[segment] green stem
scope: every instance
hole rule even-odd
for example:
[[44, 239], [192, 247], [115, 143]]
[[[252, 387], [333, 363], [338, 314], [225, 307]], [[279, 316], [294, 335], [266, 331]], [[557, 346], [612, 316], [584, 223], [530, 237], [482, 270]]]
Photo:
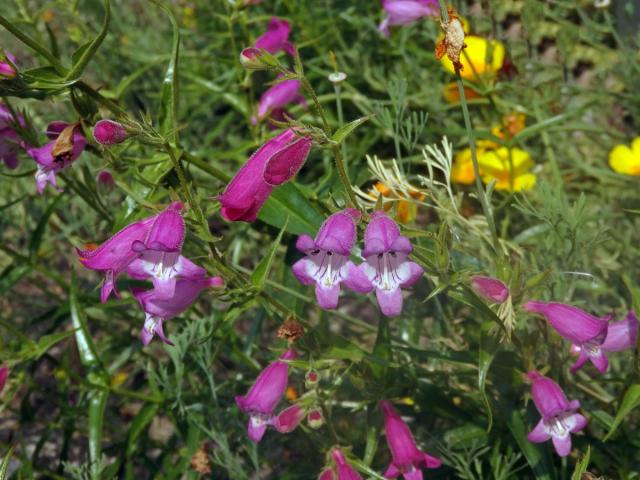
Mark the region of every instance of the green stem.
[[336, 167], [340, 178], [346, 193], [347, 193], [350, 205], [355, 208], [362, 211], [362, 209], [357, 200], [344, 163], [342, 157], [340, 149], [338, 145], [333, 145], [332, 150], [334, 155]]
[[323, 129], [326, 135], [329, 137], [331, 136], [332, 132], [323, 108], [314, 90], [309, 82], [306, 77], [302, 76], [301, 79], [303, 87], [306, 91], [311, 97], [315, 107], [318, 113], [321, 118], [323, 125]]

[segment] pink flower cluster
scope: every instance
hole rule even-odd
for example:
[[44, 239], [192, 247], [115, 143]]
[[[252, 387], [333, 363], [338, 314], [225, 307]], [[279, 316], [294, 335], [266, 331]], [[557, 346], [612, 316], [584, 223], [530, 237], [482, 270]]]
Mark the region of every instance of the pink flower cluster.
[[165, 336], [163, 326], [164, 322], [179, 315], [193, 303], [202, 290], [210, 287], [219, 288], [224, 285], [221, 277], [209, 277], [206, 271], [181, 254], [185, 233], [185, 225], [181, 212], [184, 206], [179, 202], [173, 202], [168, 208], [156, 215], [139, 220], [122, 229], [95, 249], [78, 250], [80, 262], [88, 269], [103, 272], [105, 277], [101, 293], [101, 302], [106, 302], [112, 292], [119, 298], [116, 282], [118, 276], [125, 272], [135, 280], [150, 280], [154, 288], [150, 290], [133, 289], [133, 294], [145, 313], [146, 317], [141, 333], [141, 339], [144, 345], [149, 344], [155, 334], [165, 343], [172, 344]]
[[349, 259], [356, 240], [356, 223], [360, 218], [360, 213], [354, 209], [347, 209], [330, 216], [322, 225], [315, 239], [307, 235], [300, 236], [296, 243], [296, 248], [307, 256], [293, 265], [292, 270], [297, 279], [305, 285], [315, 285], [316, 298], [321, 308], [332, 309], [337, 307], [341, 284], [358, 293], [366, 294], [374, 290], [382, 312], [388, 316], [397, 316], [402, 312], [403, 298], [401, 289], [413, 286], [422, 276], [424, 271], [420, 265], [407, 259], [412, 250], [411, 242], [405, 237], [401, 235], [399, 227], [383, 210], [374, 212], [366, 228], [362, 255], [364, 262], [357, 266]]

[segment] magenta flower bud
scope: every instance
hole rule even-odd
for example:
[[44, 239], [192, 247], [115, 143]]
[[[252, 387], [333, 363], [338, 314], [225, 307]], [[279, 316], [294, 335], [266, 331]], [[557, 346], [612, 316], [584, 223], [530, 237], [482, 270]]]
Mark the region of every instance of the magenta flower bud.
[[386, 37], [389, 37], [389, 26], [400, 25], [408, 25], [417, 21], [426, 16], [438, 16], [438, 0], [382, 0], [382, 6], [387, 15], [377, 29]]
[[[295, 359], [297, 354], [290, 348], [276, 361], [267, 366], [259, 375], [245, 396], [235, 396], [236, 403], [240, 409], [250, 415], [248, 426], [248, 435], [251, 440], [257, 443], [261, 440], [265, 433], [268, 425], [273, 425], [276, 420], [275, 409], [285, 392], [288, 382], [288, 363], [281, 361]], [[291, 425], [286, 422], [289, 418], [286, 414], [283, 420], [285, 425]]]
[[317, 371], [315, 370], [311, 370], [306, 373], [305, 378], [305, 387], [308, 389], [316, 388], [314, 387], [319, 383], [320, 377]]
[[331, 452], [331, 459], [334, 464], [333, 466], [323, 470], [317, 480], [362, 480], [362, 478], [358, 472], [350, 465], [343, 452], [338, 448], [334, 448]]
[[505, 302], [509, 295], [508, 287], [500, 280], [484, 276], [474, 276], [471, 281], [472, 289], [479, 295], [491, 302], [500, 304]]
[[[281, 81], [262, 94], [258, 107], [258, 119], [262, 120], [269, 116], [272, 112], [283, 112], [285, 107], [291, 103], [296, 102], [306, 106], [306, 101], [299, 93], [301, 82], [302, 81], [295, 79]], [[282, 113], [279, 113], [278, 116], [282, 116]]]
[[253, 222], [275, 186], [281, 185], [294, 177], [304, 164], [311, 148], [312, 138], [307, 136], [298, 137], [292, 129], [287, 129], [279, 135], [269, 140], [257, 150], [237, 173], [219, 197], [221, 208], [221, 215], [228, 221], [238, 221]]
[[224, 283], [221, 277], [208, 277], [204, 274], [198, 274], [190, 278], [184, 277], [177, 280], [174, 285], [171, 296], [167, 297], [165, 292], [160, 292], [156, 289], [145, 291], [136, 288], [132, 290], [134, 296], [146, 314], [144, 325], [141, 331], [141, 341], [146, 347], [156, 334], [165, 344], [174, 345], [164, 334], [163, 323], [179, 315], [190, 307], [204, 288], [221, 288]]
[[94, 127], [93, 132], [94, 139], [101, 145], [112, 145], [121, 143], [129, 137], [129, 133], [122, 124], [112, 120], [104, 119], [97, 122]]
[[12, 79], [17, 75], [17, 71], [15, 67], [16, 59], [12, 54], [8, 52], [4, 52], [4, 55], [0, 55], [0, 82], [3, 79]]
[[26, 123], [23, 117], [19, 115], [15, 119], [7, 106], [0, 102], [0, 158], [5, 164], [8, 169], [15, 169], [19, 163], [18, 154], [19, 149], [25, 146], [16, 130], [17, 126], [24, 128], [26, 127]]
[[616, 322], [609, 323], [608, 328], [607, 335], [600, 349], [610, 352], [618, 352], [634, 348], [637, 342], [639, 322], [637, 317], [634, 311], [629, 311], [624, 320]]
[[383, 211], [376, 211], [371, 216], [371, 220], [367, 226], [365, 233], [365, 244], [362, 255], [366, 261], [358, 267], [369, 279], [376, 291], [376, 296], [381, 310], [385, 316], [396, 316], [401, 314], [403, 303], [401, 288], [409, 288], [419, 281], [424, 272], [421, 266], [407, 258], [412, 251], [412, 247], [408, 238], [400, 234], [400, 230], [396, 223]]
[[180, 212], [184, 206], [179, 202], [173, 202], [165, 211], [161, 213], [135, 222], [122, 229], [97, 248], [92, 250], [77, 250], [81, 264], [87, 268], [105, 273], [105, 278], [102, 288], [101, 297], [102, 303], [106, 302], [112, 290], [119, 299], [115, 281], [118, 275], [126, 270], [128, 266], [142, 254], [141, 250], [134, 250], [134, 244], [143, 246], [150, 236], [153, 228], [154, 236], [153, 241], [155, 246], [159, 234], [157, 225], [154, 230], [154, 225], [159, 218], [161, 225], [167, 217], [174, 218], [173, 213], [167, 214], [165, 212]]
[[3, 364], [0, 368], [0, 394], [4, 388], [5, 385], [9, 374], [9, 370], [7, 365], [8, 364], [4, 363]]
[[[68, 167], [80, 156], [86, 145], [85, 137], [80, 133], [79, 129], [64, 122], [53, 122], [47, 129], [47, 134], [52, 141], [41, 147], [33, 147], [27, 148], [27, 154], [33, 158], [38, 165], [35, 176], [37, 191], [41, 194], [44, 190], [47, 184], [49, 184], [58, 191], [63, 191], [57, 187], [56, 173]], [[60, 136], [65, 130], [73, 128], [73, 132], [64, 141], [64, 145], [60, 146], [59, 139]], [[59, 148], [63, 153], [56, 153]]]
[[578, 400], [568, 401], [564, 393], [557, 383], [535, 371], [530, 371], [527, 376], [532, 382], [532, 396], [534, 403], [542, 418], [536, 426], [527, 436], [529, 441], [535, 443], [545, 442], [551, 439], [558, 455], [563, 457], [568, 455], [571, 450], [571, 433], [579, 432], [586, 427], [587, 421], [585, 417], [575, 411], [581, 406]]
[[356, 222], [360, 217], [360, 213], [354, 209], [346, 209], [330, 216], [321, 226], [315, 240], [306, 234], [299, 237], [296, 243], [296, 248], [307, 255], [292, 266], [292, 271], [295, 277], [304, 285], [315, 285], [316, 298], [320, 307], [326, 309], [332, 309], [337, 307], [342, 282], [348, 288], [361, 293], [369, 293], [373, 287], [364, 273], [348, 259], [355, 242], [356, 236]]
[[114, 189], [116, 185], [113, 175], [110, 171], [106, 170], [101, 170], [96, 176], [96, 182], [101, 186], [110, 191]]
[[269, 65], [261, 61], [261, 51], [254, 47], [250, 47], [243, 49], [240, 55], [240, 62], [244, 68], [251, 70], [261, 70], [268, 69]]
[[293, 57], [295, 53], [295, 48], [292, 43], [288, 40], [291, 28], [288, 21], [272, 17], [266, 32], [257, 39], [254, 46], [259, 49], [263, 49], [273, 54], [277, 53], [279, 51], [284, 51]]
[[440, 467], [442, 463], [438, 458], [429, 455], [421, 451], [417, 446], [413, 436], [408, 426], [402, 419], [389, 401], [382, 401], [381, 404], [385, 417], [385, 426], [387, 442], [392, 454], [392, 462], [384, 474], [385, 478], [396, 478], [403, 474], [404, 480], [412, 480], [422, 478], [421, 469], [424, 468], [431, 469]]
[[289, 433], [295, 429], [305, 417], [306, 413], [304, 409], [298, 405], [294, 404], [280, 412], [274, 419], [273, 424], [274, 428], [280, 433]]
[[579, 358], [571, 368], [573, 374], [589, 360], [593, 363], [600, 373], [606, 372], [608, 368], [608, 359], [601, 347], [607, 335], [608, 325], [608, 319], [602, 319], [595, 317], [576, 307], [560, 303], [553, 303], [530, 301], [523, 306], [525, 310], [542, 314], [546, 317], [550, 325], [564, 338], [579, 348], [580, 354]]
[[324, 417], [322, 411], [319, 409], [312, 409], [307, 415], [307, 422], [309, 426], [314, 429], [318, 429], [324, 425]]

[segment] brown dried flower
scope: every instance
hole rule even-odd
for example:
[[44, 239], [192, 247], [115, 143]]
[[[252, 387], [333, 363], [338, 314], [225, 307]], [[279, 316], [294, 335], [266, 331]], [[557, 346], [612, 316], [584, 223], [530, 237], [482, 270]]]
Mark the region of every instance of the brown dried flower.
[[277, 332], [277, 338], [287, 339], [291, 343], [302, 337], [304, 334], [304, 330], [301, 324], [292, 318], [288, 318], [279, 328]]
[[438, 59], [442, 58], [445, 53], [452, 62], [457, 73], [463, 70], [463, 66], [459, 59], [462, 51], [466, 46], [464, 39], [465, 35], [462, 23], [456, 11], [453, 7], [449, 7], [448, 12], [449, 19], [447, 23], [441, 21], [441, 26], [445, 33], [444, 38], [436, 45], [435, 54]]
[[210, 474], [212, 471], [211, 465], [206, 449], [206, 444], [199, 447], [192, 457], [190, 462], [192, 469], [201, 474]]

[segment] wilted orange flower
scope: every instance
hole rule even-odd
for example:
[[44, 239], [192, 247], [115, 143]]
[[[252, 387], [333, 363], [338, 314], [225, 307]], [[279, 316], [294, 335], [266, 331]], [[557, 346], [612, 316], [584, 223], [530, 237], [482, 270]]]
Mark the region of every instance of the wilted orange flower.
[[465, 36], [463, 25], [456, 11], [453, 7], [449, 7], [448, 12], [449, 19], [447, 23], [441, 22], [441, 26], [445, 33], [444, 37], [436, 46], [435, 53], [437, 58], [441, 59], [445, 53], [454, 66], [456, 73], [463, 70], [463, 66], [460, 60], [461, 51], [467, 46], [464, 42]]

